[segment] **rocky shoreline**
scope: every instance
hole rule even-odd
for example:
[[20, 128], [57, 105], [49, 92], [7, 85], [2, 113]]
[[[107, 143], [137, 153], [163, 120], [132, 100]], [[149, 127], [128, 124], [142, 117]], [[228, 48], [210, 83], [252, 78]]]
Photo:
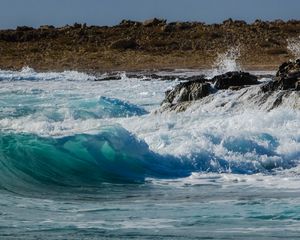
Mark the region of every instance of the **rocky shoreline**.
[[270, 81], [259, 81], [257, 76], [249, 73], [240, 71], [228, 72], [224, 74], [218, 75], [210, 79], [203, 77], [190, 81], [182, 82], [177, 85], [171, 90], [165, 92], [165, 98], [161, 104], [161, 111], [184, 111], [193, 103], [198, 100], [200, 100], [210, 95], [213, 97], [216, 93], [222, 90], [237, 91], [242, 90], [240, 97], [246, 94], [250, 87], [252, 86], [256, 87], [256, 91], [253, 91], [254, 94], [250, 94], [247, 100], [249, 102], [254, 99], [256, 106], [262, 105], [268, 102], [267, 110], [271, 110], [281, 105], [285, 97], [289, 97], [292, 93], [296, 93], [297, 104], [294, 106], [290, 106], [295, 108], [300, 109], [300, 59], [287, 61], [280, 65], [275, 77]]
[[101, 26], [88, 26], [84, 24], [76, 24], [57, 28], [46, 25], [36, 29], [24, 26], [13, 30], [0, 30], [0, 69], [20, 69], [25, 66], [31, 67], [38, 71], [52, 71], [75, 70], [91, 72], [97, 72], [125, 70], [130, 71], [139, 70], [187, 68], [193, 69], [210, 68], [215, 61], [219, 54], [226, 52], [229, 48], [239, 46], [241, 56], [237, 59], [244, 69], [274, 69], [281, 63], [293, 57], [294, 51], [288, 48], [290, 39], [298, 39], [300, 32], [300, 21], [294, 20], [285, 22], [280, 20], [265, 22], [258, 20], [250, 24], [243, 21], [236, 21], [229, 19], [220, 24], [207, 24], [199, 22], [169, 22], [159, 19], [152, 19], [144, 22], [125, 20], [113, 27]]

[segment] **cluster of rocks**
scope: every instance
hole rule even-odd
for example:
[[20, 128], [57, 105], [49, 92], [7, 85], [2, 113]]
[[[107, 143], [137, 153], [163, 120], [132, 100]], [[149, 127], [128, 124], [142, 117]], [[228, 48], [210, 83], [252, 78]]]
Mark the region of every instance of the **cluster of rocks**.
[[204, 78], [204, 75], [196, 75], [188, 76], [180, 74], [181, 73], [177, 74], [172, 72], [172, 74], [164, 73], [155, 73], [147, 71], [137, 72], [123, 72], [118, 71], [114, 72], [111, 72], [103, 74], [92, 73], [97, 76], [95, 80], [96, 81], [104, 81], [117, 80], [121, 80], [123, 75], [130, 79], [139, 79], [143, 81], [150, 81], [154, 80], [163, 81], [176, 81], [174, 80], [181, 81], [198, 81]]
[[292, 60], [285, 62], [281, 65], [280, 65], [279, 69], [276, 74], [274, 81], [272, 81], [266, 84], [261, 89], [265, 92], [269, 91], [282, 90], [294, 90], [299, 91], [300, 89], [300, 59], [296, 59], [298, 60]]
[[[298, 60], [285, 62], [280, 66], [275, 78], [271, 81], [267, 82], [262, 82], [258, 81], [258, 77], [252, 74], [245, 72], [228, 72], [224, 74], [216, 76], [211, 79], [202, 78], [197, 80], [184, 82], [179, 84], [165, 93], [165, 98], [162, 103], [162, 110], [170, 110], [183, 111], [194, 101], [201, 99], [220, 90], [238, 90], [254, 85], [259, 85], [260, 90], [257, 94], [263, 94], [268, 93], [264, 97], [270, 96], [274, 92], [281, 91], [288, 91], [288, 95], [292, 91], [300, 91], [300, 59], [296, 59]], [[270, 109], [279, 106], [285, 93], [283, 92], [275, 101]]]
[[278, 71], [276, 75], [276, 78], [279, 83], [279, 87], [284, 90], [289, 89], [300, 90], [300, 59], [298, 59], [294, 61], [289, 61], [284, 63], [280, 66]]

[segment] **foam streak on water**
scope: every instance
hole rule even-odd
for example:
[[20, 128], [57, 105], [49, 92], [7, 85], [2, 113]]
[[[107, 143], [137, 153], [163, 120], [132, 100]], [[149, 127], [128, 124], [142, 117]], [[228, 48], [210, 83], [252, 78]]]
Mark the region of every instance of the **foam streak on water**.
[[[267, 101], [260, 101], [257, 97], [259, 91], [255, 86], [237, 91], [220, 91], [197, 102], [181, 113], [169, 112], [159, 113], [155, 111], [164, 97], [164, 91], [176, 85], [177, 81], [143, 81], [139, 79], [127, 79], [124, 73], [121, 80], [96, 82], [94, 76], [76, 72], [50, 73], [36, 73], [33, 69], [26, 68], [19, 72], [0, 70], [0, 239], [40, 239], [96, 239], [100, 237], [114, 239], [199, 239], [199, 235], [206, 239], [275, 239], [284, 238], [297, 239], [299, 235], [300, 194], [299, 190], [300, 172], [300, 123], [299, 96], [295, 93], [285, 97], [281, 107], [268, 111], [276, 95], [269, 97]], [[220, 64], [219, 71], [236, 70], [237, 66], [231, 62], [228, 66]], [[235, 59], [236, 52], [228, 59]]]

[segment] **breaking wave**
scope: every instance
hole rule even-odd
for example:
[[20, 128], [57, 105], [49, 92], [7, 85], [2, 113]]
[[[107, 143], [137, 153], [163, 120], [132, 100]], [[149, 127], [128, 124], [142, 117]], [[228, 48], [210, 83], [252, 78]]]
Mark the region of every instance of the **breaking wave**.
[[[270, 103], [264, 99], [256, 99], [257, 89], [251, 87], [245, 90], [235, 91], [222, 91], [195, 103], [183, 113], [166, 113], [156, 114], [150, 111], [158, 108], [167, 88], [173, 86], [177, 82], [161, 81], [152, 82], [127, 79], [121, 81], [101, 82], [89, 81], [89, 76], [75, 72], [53, 73], [37, 73], [30, 69], [24, 69], [20, 72], [0, 71], [1, 86], [0, 93], [0, 187], [15, 192], [40, 189], [47, 189], [51, 186], [55, 187], [71, 187], [98, 186], [103, 183], [141, 183], [150, 178], [159, 179], [177, 179], [200, 173], [230, 173], [248, 175], [259, 173], [272, 175], [283, 169], [289, 169], [297, 166], [300, 160], [299, 113], [293, 106], [298, 103], [299, 95], [291, 94], [282, 98], [282, 107], [268, 112]], [[269, 96], [271, 103], [278, 96]]]
[[1, 133], [0, 138], [0, 186], [11, 191], [28, 190], [52, 186], [71, 187], [96, 186], [104, 182], [115, 183], [135, 183], [144, 182], [146, 178], [160, 178], [165, 179], [185, 177], [189, 176], [194, 172], [205, 172], [251, 174], [260, 172], [269, 173], [275, 169], [292, 168], [296, 163], [293, 158], [275, 153], [278, 146], [277, 139], [267, 134], [260, 134], [254, 137], [229, 137], [222, 139], [211, 136], [206, 136], [212, 143], [223, 148], [224, 153], [223, 158], [210, 151], [202, 151], [183, 156], [175, 156], [167, 154], [159, 154], [149, 149], [148, 145], [120, 126], [111, 126], [99, 130], [98, 134], [80, 134], [58, 138], [42, 137], [33, 134]]

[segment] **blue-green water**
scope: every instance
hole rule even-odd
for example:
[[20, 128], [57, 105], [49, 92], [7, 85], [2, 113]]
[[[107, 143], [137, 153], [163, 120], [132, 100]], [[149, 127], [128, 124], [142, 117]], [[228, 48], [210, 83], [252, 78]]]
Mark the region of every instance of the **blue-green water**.
[[144, 81], [137, 79], [127, 79], [124, 74], [121, 81], [94, 82], [91, 76], [75, 72], [53, 73], [37, 73], [29, 69], [18, 72], [0, 71], [0, 239], [300, 239], [300, 167], [300, 111], [290, 106], [296, 100], [292, 95], [283, 107], [268, 112], [261, 108], [257, 108], [242, 97], [256, 93], [254, 88], [247, 93], [225, 91], [218, 94], [212, 99], [197, 103], [184, 113], [167, 112], [163, 113], [156, 112], [166, 90], [177, 83], [170, 81]]

